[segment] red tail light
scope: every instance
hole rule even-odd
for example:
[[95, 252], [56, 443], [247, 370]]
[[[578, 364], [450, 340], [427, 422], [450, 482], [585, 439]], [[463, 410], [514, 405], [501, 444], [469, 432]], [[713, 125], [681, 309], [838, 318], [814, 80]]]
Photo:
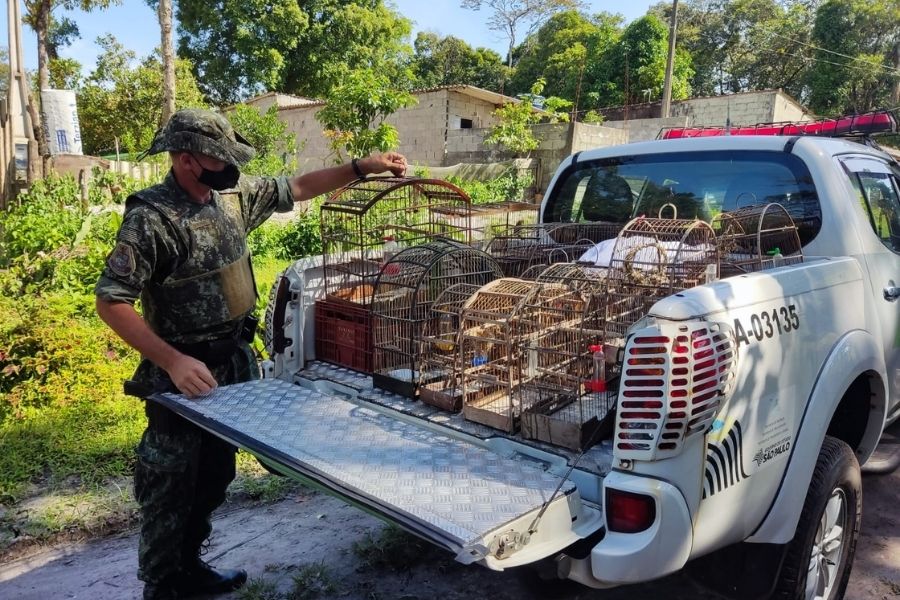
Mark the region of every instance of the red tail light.
[[606, 488], [605, 506], [607, 523], [610, 531], [624, 533], [639, 533], [649, 528], [655, 520], [656, 514], [656, 506], [654, 498], [650, 496], [617, 490], [612, 488]]

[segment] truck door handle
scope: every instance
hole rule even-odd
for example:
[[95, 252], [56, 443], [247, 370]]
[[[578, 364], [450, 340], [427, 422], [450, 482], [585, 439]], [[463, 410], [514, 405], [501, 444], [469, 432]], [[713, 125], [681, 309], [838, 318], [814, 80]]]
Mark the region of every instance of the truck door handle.
[[900, 287], [889, 285], [884, 288], [883, 291], [884, 299], [890, 302], [896, 301], [900, 296]]

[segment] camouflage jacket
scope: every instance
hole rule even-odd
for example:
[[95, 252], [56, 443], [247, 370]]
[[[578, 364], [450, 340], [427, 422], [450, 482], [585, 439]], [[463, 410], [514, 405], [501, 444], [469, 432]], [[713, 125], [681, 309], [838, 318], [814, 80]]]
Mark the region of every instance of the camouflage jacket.
[[242, 318], [252, 310], [255, 300], [255, 288], [250, 271], [246, 235], [265, 221], [274, 211], [287, 212], [293, 208], [293, 198], [287, 178], [266, 179], [242, 177], [236, 189], [214, 194], [208, 204], [194, 203], [181, 188], [170, 171], [164, 182], [138, 192], [128, 199], [124, 219], [117, 235], [116, 246], [109, 256], [95, 289], [96, 296], [107, 301], [133, 303], [141, 297], [145, 321], [156, 333], [169, 342], [191, 343], [234, 336]]

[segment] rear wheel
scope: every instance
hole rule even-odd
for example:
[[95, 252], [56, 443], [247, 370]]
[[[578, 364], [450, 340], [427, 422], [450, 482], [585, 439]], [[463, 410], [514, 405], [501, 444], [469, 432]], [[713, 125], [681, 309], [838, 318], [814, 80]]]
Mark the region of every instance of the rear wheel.
[[784, 563], [776, 585], [775, 598], [782, 600], [838, 600], [843, 597], [849, 578], [859, 531], [862, 497], [859, 465], [853, 452], [847, 444], [835, 438], [826, 437], [821, 449], [794, 539], [789, 543]]

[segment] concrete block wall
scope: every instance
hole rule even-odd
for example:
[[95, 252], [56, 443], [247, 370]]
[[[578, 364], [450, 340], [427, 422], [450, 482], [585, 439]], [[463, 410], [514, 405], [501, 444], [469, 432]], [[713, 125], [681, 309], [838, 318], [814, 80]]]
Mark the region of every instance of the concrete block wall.
[[448, 94], [448, 90], [438, 90], [417, 95], [418, 103], [408, 108], [402, 109], [387, 118], [386, 122], [397, 129], [400, 140], [399, 151], [405, 155], [411, 164], [438, 166], [443, 164]]
[[625, 139], [623, 143], [628, 143], [655, 140], [662, 129], [672, 127], [684, 127], [689, 125], [689, 117], [681, 116], [664, 119], [659, 118], [631, 120], [625, 121], [610, 121], [604, 122], [603, 126], [609, 129], [613, 129], [620, 132]]
[[612, 146], [627, 143], [629, 139], [628, 133], [620, 129], [577, 122], [575, 126], [571, 150], [572, 153], [602, 147]]

